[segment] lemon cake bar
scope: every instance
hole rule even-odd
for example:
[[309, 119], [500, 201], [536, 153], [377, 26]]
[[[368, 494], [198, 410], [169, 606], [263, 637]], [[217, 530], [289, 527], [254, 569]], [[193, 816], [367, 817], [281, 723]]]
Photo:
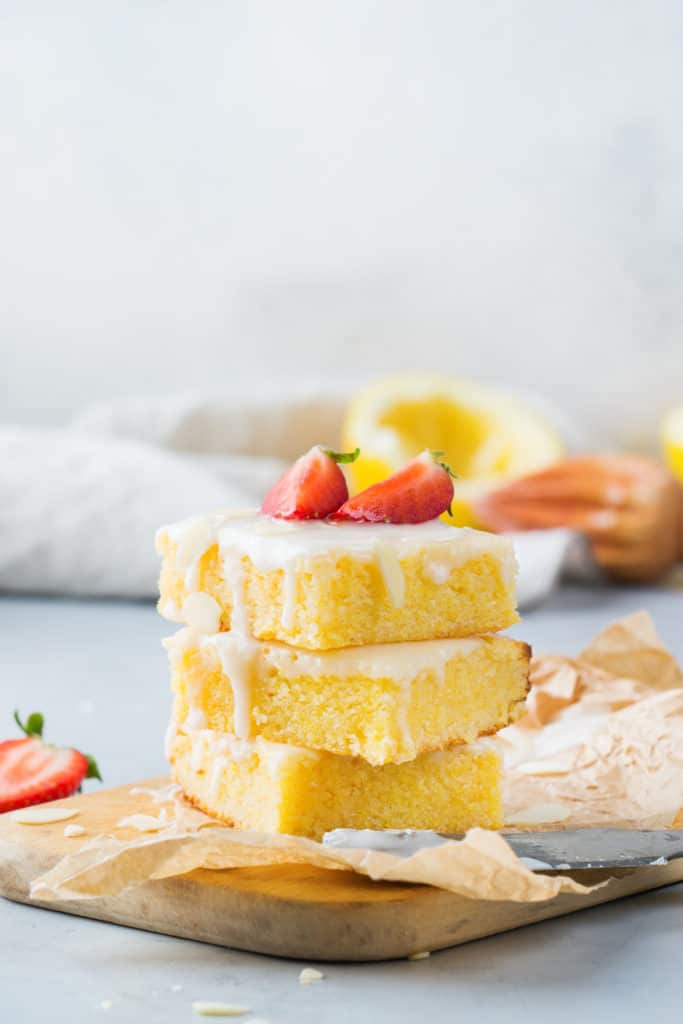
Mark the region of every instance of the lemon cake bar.
[[162, 556], [159, 611], [169, 619], [194, 626], [203, 632], [232, 631], [313, 650], [321, 650], [368, 644], [460, 637], [501, 630], [518, 621], [515, 603], [515, 557], [510, 539], [466, 528], [456, 529], [438, 520], [408, 525], [286, 521], [251, 512], [215, 514], [188, 520], [159, 530], [156, 547]]
[[172, 722], [168, 736], [168, 754], [175, 778], [188, 798], [205, 812], [240, 829], [301, 835], [316, 839], [333, 828], [412, 828], [459, 832], [475, 826], [498, 829], [502, 824], [501, 771], [498, 755], [482, 743], [424, 755], [404, 764], [375, 767], [363, 760], [268, 742], [260, 737], [246, 742], [231, 735], [206, 729], [184, 731]]
[[227, 632], [203, 636], [186, 627], [167, 641], [178, 721], [246, 738], [260, 736], [267, 740], [363, 758], [373, 765], [405, 762], [422, 753], [473, 740], [501, 729], [515, 718], [528, 690], [529, 646], [502, 635], [378, 645], [317, 652], [305, 651], [276, 642], [253, 641]]

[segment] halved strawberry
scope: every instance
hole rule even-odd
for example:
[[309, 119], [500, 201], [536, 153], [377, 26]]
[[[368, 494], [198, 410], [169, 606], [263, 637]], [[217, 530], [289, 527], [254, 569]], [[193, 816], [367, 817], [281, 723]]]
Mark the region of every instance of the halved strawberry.
[[345, 502], [330, 518], [337, 521], [348, 520], [366, 522], [378, 522], [400, 524], [419, 523], [434, 519], [450, 508], [454, 493], [451, 472], [447, 464], [437, 461], [442, 453], [426, 450], [400, 470], [382, 481], [366, 489]]
[[261, 512], [277, 518], [302, 520], [307, 519], [322, 519], [338, 509], [348, 499], [348, 490], [345, 477], [338, 463], [351, 463], [359, 456], [359, 448], [350, 453], [338, 453], [321, 446], [316, 446], [299, 458], [272, 487], [262, 503]]
[[0, 743], [0, 813], [69, 796], [79, 789], [84, 778], [101, 778], [96, 762], [92, 758], [72, 749], [59, 748], [46, 744], [42, 738], [44, 720], [42, 715], [34, 712], [23, 725], [15, 711], [15, 720], [26, 734], [25, 738], [9, 740]]

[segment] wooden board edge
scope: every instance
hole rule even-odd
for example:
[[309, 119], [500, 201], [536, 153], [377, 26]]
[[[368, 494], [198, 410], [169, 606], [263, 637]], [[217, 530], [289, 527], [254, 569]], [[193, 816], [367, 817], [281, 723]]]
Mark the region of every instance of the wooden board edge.
[[[327, 962], [366, 962], [407, 958], [411, 953], [444, 949], [673, 884], [683, 880], [683, 860], [668, 865], [629, 871], [588, 896], [566, 894], [537, 904], [470, 900], [442, 890], [416, 885], [410, 898], [377, 903], [326, 904], [321, 918], [321, 905], [222, 886], [211, 891], [211, 911], [203, 922], [187, 923], [186, 908], [197, 904], [198, 891], [208, 884], [197, 879], [194, 872], [186, 876], [148, 883], [116, 896], [96, 899], [46, 902], [31, 900], [24, 877], [13, 889], [2, 883], [1, 894], [12, 901], [35, 907], [254, 953], [291, 959]], [[166, 913], [144, 919], [143, 910], [164, 905]], [[279, 930], [272, 925], [279, 921], [284, 926]]]

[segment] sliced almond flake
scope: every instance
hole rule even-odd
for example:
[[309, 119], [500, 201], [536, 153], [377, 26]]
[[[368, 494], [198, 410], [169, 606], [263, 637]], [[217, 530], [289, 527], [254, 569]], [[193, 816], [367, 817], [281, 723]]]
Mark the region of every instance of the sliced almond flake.
[[559, 822], [566, 819], [570, 814], [570, 809], [562, 804], [538, 804], [522, 810], [515, 814], [506, 818], [506, 825], [524, 825], [541, 824]]
[[220, 1002], [204, 1001], [194, 1001], [192, 1004], [192, 1009], [194, 1013], [206, 1016], [215, 1016], [234, 1017], [243, 1015], [250, 1012], [250, 1008], [248, 1007]]
[[70, 824], [65, 827], [63, 835], [68, 838], [73, 838], [82, 836], [86, 834], [85, 828], [80, 825], [76, 824]]
[[176, 795], [181, 791], [181, 787], [174, 783], [170, 783], [158, 789], [142, 787], [133, 787], [129, 792], [131, 796], [140, 795], [146, 795], [151, 797], [155, 803], [161, 803], [172, 802]]
[[134, 814], [121, 819], [117, 822], [116, 827], [124, 828], [129, 827], [141, 832], [154, 832], [158, 831], [167, 825], [167, 818], [163, 813], [159, 817], [143, 814]]
[[423, 951], [421, 952], [417, 952], [409, 955], [407, 958], [410, 961], [416, 961], [425, 959], [429, 958], [431, 954], [430, 951]]
[[324, 978], [324, 974], [320, 971], [313, 968], [308, 967], [301, 970], [299, 977], [300, 985], [307, 986], [317, 982]]
[[20, 824], [29, 825], [45, 825], [67, 820], [76, 816], [81, 812], [77, 809], [57, 808], [46, 805], [39, 805], [25, 808], [12, 812], [12, 820]]

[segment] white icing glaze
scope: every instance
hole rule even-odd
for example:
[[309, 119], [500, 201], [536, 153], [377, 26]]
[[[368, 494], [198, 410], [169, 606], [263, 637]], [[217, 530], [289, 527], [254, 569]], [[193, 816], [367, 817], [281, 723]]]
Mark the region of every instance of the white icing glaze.
[[[190, 764], [191, 770], [195, 773], [199, 773], [203, 766], [205, 755], [201, 742], [191, 743], [190, 758]], [[201, 736], [204, 731], [200, 730], [191, 735]]]
[[179, 730], [179, 726], [177, 720], [174, 715], [171, 715], [164, 739], [164, 750], [166, 759], [170, 761], [172, 756], [175, 743]]
[[399, 608], [403, 607], [405, 596], [405, 580], [398, 553], [392, 545], [379, 540], [375, 546], [375, 554], [382, 576], [386, 590], [394, 607]]
[[425, 559], [424, 566], [424, 572], [431, 581], [438, 585], [442, 585], [449, 579], [451, 568], [447, 562], [439, 561], [432, 559]]
[[252, 677], [260, 647], [258, 643], [243, 635], [230, 633], [221, 634], [219, 633], [210, 638], [202, 638], [202, 646], [206, 646], [204, 640], [216, 641], [209, 645], [218, 654], [223, 672], [230, 681], [233, 694], [233, 728], [237, 739], [248, 739], [251, 733]]
[[163, 638], [161, 642], [168, 654], [170, 664], [174, 667], [185, 651], [192, 646], [196, 646], [199, 642], [199, 638], [197, 632], [189, 627], [183, 627], [170, 637]]
[[284, 598], [281, 619], [282, 629], [291, 630], [294, 624], [296, 607], [297, 587], [297, 576], [294, 564], [287, 564], [284, 570], [283, 591]]
[[202, 592], [192, 592], [185, 597], [182, 609], [182, 617], [189, 627], [201, 633], [214, 633], [219, 630], [221, 619], [221, 609], [217, 602], [210, 596]]
[[207, 720], [205, 712], [194, 703], [193, 703], [190, 708], [184, 723], [188, 729], [195, 730], [206, 728], [207, 724]]
[[215, 517], [210, 515], [205, 517], [196, 517], [187, 521], [185, 527], [178, 538], [178, 545], [176, 553], [176, 565], [179, 571], [184, 574], [184, 580], [186, 589], [191, 592], [197, 589], [199, 581], [199, 564], [202, 556], [205, 552], [215, 541]]
[[245, 591], [246, 580], [242, 553], [236, 548], [231, 548], [224, 554], [224, 576], [231, 593], [231, 631], [246, 637], [251, 634]]
[[175, 601], [168, 599], [162, 602], [159, 602], [158, 607], [159, 614], [164, 618], [170, 621], [181, 623], [183, 622], [182, 608], [177, 605]]
[[[447, 663], [456, 658], [467, 658], [486, 642], [485, 637], [474, 637], [368, 645], [324, 651], [308, 651], [277, 642], [251, 641], [249, 647], [251, 657], [259, 657], [286, 677], [305, 676], [317, 678], [322, 676], [384, 678], [410, 683], [421, 671], [430, 670], [443, 678]], [[201, 636], [201, 648], [213, 648], [219, 653], [225, 673], [230, 676], [224, 657], [226, 653], [244, 644], [244, 639], [229, 633], [217, 633], [210, 636]], [[182, 641], [190, 644], [195, 642], [186, 634]]]
[[206, 763], [211, 765], [209, 784], [210, 795], [215, 796], [220, 785], [221, 777], [231, 762], [243, 762], [255, 757], [257, 763], [263, 765], [274, 780], [281, 774], [287, 764], [294, 759], [317, 759], [320, 755], [314, 751], [288, 744], [273, 743], [260, 737], [250, 740], [242, 740], [228, 733], [221, 733], [207, 729], [197, 730], [183, 730], [190, 744], [190, 766], [193, 771], [200, 771]]

